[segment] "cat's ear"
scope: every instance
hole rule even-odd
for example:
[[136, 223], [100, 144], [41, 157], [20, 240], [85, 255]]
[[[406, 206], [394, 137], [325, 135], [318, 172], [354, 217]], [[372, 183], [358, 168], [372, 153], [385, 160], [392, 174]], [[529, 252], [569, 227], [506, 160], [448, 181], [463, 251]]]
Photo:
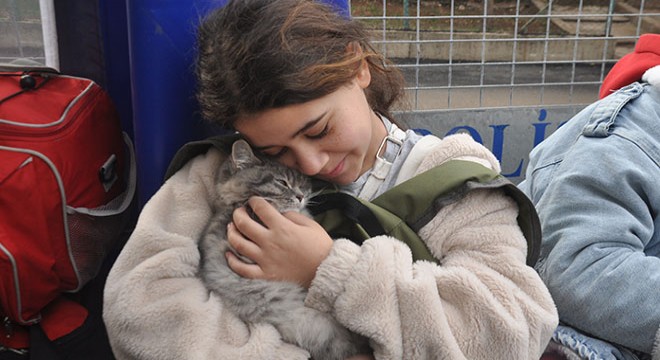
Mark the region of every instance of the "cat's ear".
[[243, 139], [239, 139], [232, 144], [232, 151], [231, 158], [232, 164], [235, 169], [242, 169], [253, 166], [261, 164], [262, 162], [253, 152], [249, 144]]

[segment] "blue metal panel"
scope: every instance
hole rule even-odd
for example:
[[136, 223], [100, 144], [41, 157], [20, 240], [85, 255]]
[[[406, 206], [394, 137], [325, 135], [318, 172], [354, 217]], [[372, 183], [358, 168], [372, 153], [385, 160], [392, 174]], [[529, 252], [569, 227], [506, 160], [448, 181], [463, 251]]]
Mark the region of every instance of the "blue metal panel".
[[126, 5], [125, 1], [109, 0], [99, 0], [99, 8], [100, 28], [103, 40], [104, 68], [105, 74], [104, 78], [105, 88], [110, 95], [119, 113], [123, 130], [133, 139], [133, 121], [130, 76], [130, 68], [128, 46], [128, 34]]
[[325, 2], [332, 5], [342, 14], [348, 17], [350, 15], [349, 0], [324, 0], [324, 2]]
[[198, 115], [197, 106], [194, 96], [195, 31], [200, 19], [212, 8], [224, 5], [227, 1], [213, 0], [182, 1], [178, 0], [127, 0], [127, 10], [128, 18], [131, 83], [135, 144], [138, 167], [138, 187], [141, 206], [145, 203], [161, 185], [164, 173], [175, 151], [184, 143], [205, 136], [206, 129]]

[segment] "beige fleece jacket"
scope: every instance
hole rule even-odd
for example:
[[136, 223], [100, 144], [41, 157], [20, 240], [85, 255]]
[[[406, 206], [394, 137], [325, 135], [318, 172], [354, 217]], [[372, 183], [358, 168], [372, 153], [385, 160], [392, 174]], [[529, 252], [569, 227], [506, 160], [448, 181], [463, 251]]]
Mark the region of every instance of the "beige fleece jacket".
[[[308, 306], [331, 313], [347, 327], [368, 337], [377, 359], [539, 359], [557, 324], [557, 313], [549, 293], [533, 269], [525, 265], [526, 242], [516, 222], [517, 204], [498, 190], [475, 190], [460, 201], [443, 209], [419, 233], [442, 265], [421, 261], [413, 263], [409, 249], [398, 240], [385, 236], [368, 239], [361, 247], [345, 239], [336, 240], [330, 255], [319, 267], [306, 301]], [[221, 300], [208, 292], [197, 275], [199, 260], [197, 242], [211, 214], [208, 200], [212, 191], [214, 174], [224, 156], [213, 149], [204, 155], [196, 157], [169, 179], [143, 208], [135, 230], [114, 265], [107, 280], [104, 298], [104, 318], [113, 350], [118, 359], [308, 359], [307, 351], [281, 341], [275, 328], [267, 324], [246, 324], [224, 309]], [[499, 165], [491, 153], [466, 135], [454, 135], [439, 141], [420, 162], [416, 174], [450, 159], [473, 158], [499, 171]]]

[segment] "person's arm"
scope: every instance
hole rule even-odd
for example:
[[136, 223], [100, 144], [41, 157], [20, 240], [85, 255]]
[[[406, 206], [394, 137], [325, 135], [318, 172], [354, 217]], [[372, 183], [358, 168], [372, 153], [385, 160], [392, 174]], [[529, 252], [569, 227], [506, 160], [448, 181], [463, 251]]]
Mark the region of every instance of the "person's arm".
[[[330, 254], [318, 269], [307, 299], [307, 305], [332, 313], [344, 324], [370, 337], [376, 359], [476, 358], [509, 359], [532, 359], [540, 357], [558, 322], [556, 310], [548, 291], [535, 271], [525, 264], [526, 242], [517, 224], [517, 204], [498, 190], [475, 190], [459, 201], [442, 209], [428, 225], [421, 229], [420, 234], [441, 264], [436, 264], [423, 261], [413, 262], [408, 248], [398, 240], [383, 236], [369, 239], [360, 247], [347, 240], [336, 240]], [[418, 168], [418, 173], [449, 159], [478, 159], [481, 164], [491, 163], [494, 170], [499, 169], [495, 159], [487, 149], [464, 136], [446, 137]]]
[[208, 198], [212, 196], [213, 174], [222, 160], [219, 152], [213, 150], [194, 159], [167, 181], [144, 207], [134, 231], [115, 263], [107, 280], [104, 297], [104, 319], [113, 351], [118, 359], [237, 359], [241, 358], [260, 359], [308, 359], [308, 353], [300, 348], [282, 342], [276, 328], [266, 324], [247, 325], [232, 314], [224, 310], [220, 299], [208, 291], [198, 276], [199, 256], [197, 242], [211, 214]]
[[659, 230], [660, 194], [658, 187], [660, 171], [657, 163], [636, 144], [615, 134], [604, 138], [580, 138], [560, 163], [537, 171], [554, 172], [553, 179], [542, 195], [534, 194], [543, 226], [544, 236], [543, 262], [539, 269], [557, 304], [562, 321], [594, 336], [651, 354], [655, 340], [656, 352], [660, 352], [660, 250]]
[[360, 247], [347, 240], [337, 240], [329, 256], [318, 269], [307, 299], [307, 306], [334, 313], [339, 321], [369, 337], [376, 359], [479, 358], [506, 359], [539, 359], [557, 323], [556, 311], [547, 290], [534, 270], [525, 265], [526, 243], [516, 223], [517, 206], [499, 191], [474, 191], [459, 202], [444, 209], [420, 232], [442, 264], [419, 261], [413, 264], [409, 249], [401, 241], [385, 236], [369, 239]]

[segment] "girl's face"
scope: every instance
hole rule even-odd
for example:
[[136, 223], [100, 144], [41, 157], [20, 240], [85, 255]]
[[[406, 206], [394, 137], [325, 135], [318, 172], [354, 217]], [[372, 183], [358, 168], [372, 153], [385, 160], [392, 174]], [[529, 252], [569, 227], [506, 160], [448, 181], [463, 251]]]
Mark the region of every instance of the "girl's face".
[[316, 177], [336, 184], [345, 185], [351, 183], [373, 166], [379, 145], [387, 133], [382, 122], [369, 106], [364, 91], [371, 81], [368, 68], [365, 63], [354, 79], [347, 85], [323, 97], [304, 103], [266, 110], [262, 112], [238, 118], [234, 127], [258, 150], [287, 166], [298, 170], [307, 175]]

